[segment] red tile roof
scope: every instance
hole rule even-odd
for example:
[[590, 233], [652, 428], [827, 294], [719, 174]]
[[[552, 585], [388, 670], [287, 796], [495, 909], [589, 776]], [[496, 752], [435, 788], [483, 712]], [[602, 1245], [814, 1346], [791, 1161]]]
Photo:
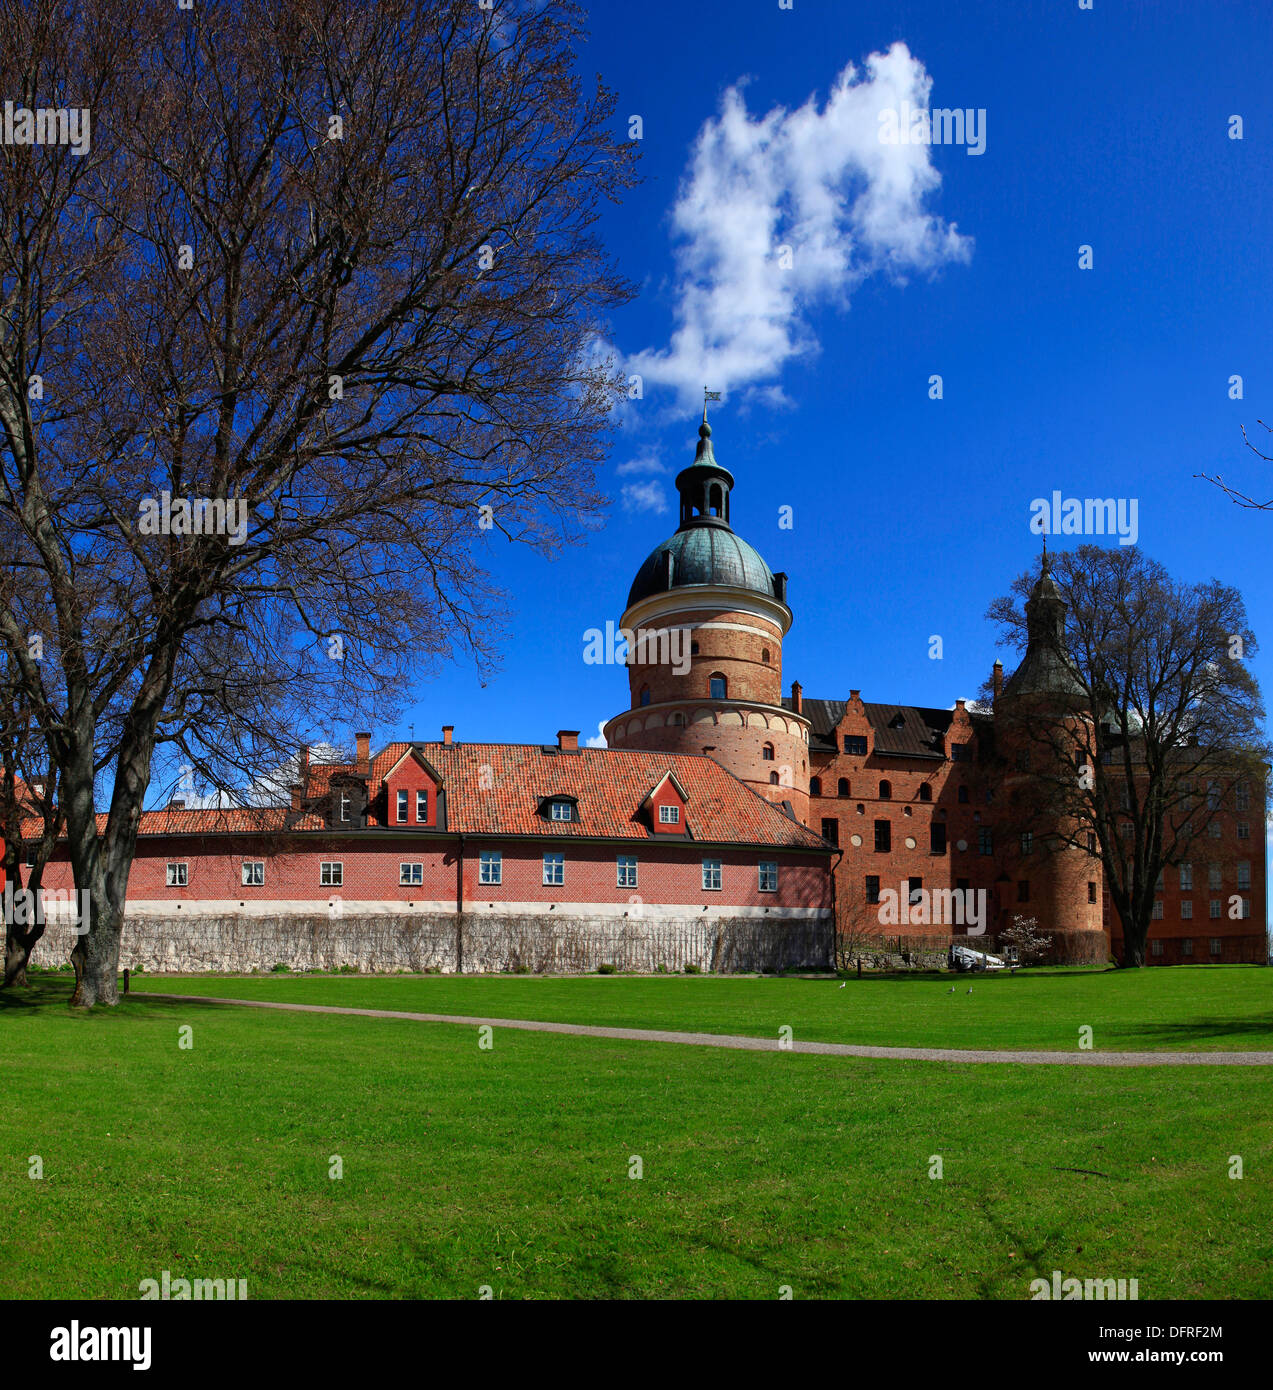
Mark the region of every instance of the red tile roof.
[[[645, 840], [653, 838], [647, 819], [637, 813], [652, 789], [671, 771], [688, 795], [685, 813], [689, 839], [702, 842], [770, 845], [798, 849], [827, 850], [826, 842], [745, 785], [711, 758], [613, 749], [586, 749], [564, 753], [542, 745], [432, 743], [415, 745], [444, 780], [447, 832], [471, 835], [517, 835]], [[274, 807], [226, 809], [163, 809], [143, 812], [139, 832], [142, 836], [324, 830], [329, 828], [321, 810]], [[373, 818], [385, 776], [412, 744], [395, 741], [372, 757], [368, 790]], [[539, 811], [545, 799], [560, 794], [577, 800], [578, 821], [554, 822]], [[312, 765], [308, 796], [324, 795], [334, 773], [356, 771], [352, 764]], [[24, 822], [23, 835], [36, 838], [43, 827], [39, 819]], [[99, 830], [105, 830], [105, 813], [98, 815]]]

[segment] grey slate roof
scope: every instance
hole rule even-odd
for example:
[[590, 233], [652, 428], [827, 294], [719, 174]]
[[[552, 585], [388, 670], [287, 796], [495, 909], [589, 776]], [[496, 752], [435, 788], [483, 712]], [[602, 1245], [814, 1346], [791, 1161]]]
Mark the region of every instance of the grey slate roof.
[[[945, 757], [945, 737], [954, 716], [954, 710], [864, 702], [866, 715], [875, 735], [875, 753], [930, 759]], [[811, 721], [810, 746], [812, 750], [833, 751], [836, 747], [832, 732], [844, 715], [848, 702], [803, 697], [802, 712]], [[990, 724], [989, 716], [970, 711], [975, 726]], [[783, 699], [784, 707], [793, 708], [790, 696]]]

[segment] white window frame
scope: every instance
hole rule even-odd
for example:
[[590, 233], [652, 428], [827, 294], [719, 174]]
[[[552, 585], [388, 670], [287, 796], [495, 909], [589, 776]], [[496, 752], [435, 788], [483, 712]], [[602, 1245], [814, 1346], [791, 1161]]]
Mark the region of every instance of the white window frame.
[[502, 851], [479, 851], [479, 884], [487, 886], [502, 886]]
[[680, 805], [659, 805], [659, 824], [680, 825]]
[[558, 799], [550, 802], [550, 819], [555, 822], [570, 822], [574, 820], [574, 809], [571, 802], [564, 800]]
[[427, 823], [428, 817], [428, 791], [425, 787], [416, 790], [416, 823]]
[[188, 861], [172, 861], [166, 863], [166, 887], [187, 887], [189, 879], [189, 868]]
[[758, 865], [758, 891], [764, 893], [776, 893], [778, 889], [779, 869], [777, 861], [760, 861]]
[[1154, 901], [1152, 912], [1152, 920], [1159, 921], [1164, 919], [1164, 908], [1163, 899], [1157, 897]]
[[320, 886], [343, 886], [343, 861], [320, 861]]
[[421, 886], [423, 882], [423, 861], [400, 862], [400, 873], [399, 886]]
[[1209, 920], [1222, 920], [1222, 900], [1218, 899], [1211, 899], [1209, 905]]
[[242, 886], [253, 887], [264, 887], [264, 861], [250, 861], [244, 860], [242, 864]]
[[1236, 885], [1239, 891], [1251, 889], [1251, 864], [1247, 861], [1242, 861], [1237, 864], [1237, 880]]
[[408, 817], [408, 790], [399, 788], [396, 795], [397, 823], [402, 824], [407, 823]]
[[1191, 862], [1182, 862], [1179, 866], [1179, 884], [1181, 892], [1192, 892], [1194, 887], [1193, 880], [1193, 867]]
[[638, 860], [636, 855], [618, 855], [616, 861], [616, 887], [634, 889], [638, 887]]
[[548, 852], [543, 855], [543, 886], [564, 886], [564, 871], [565, 857], [563, 852]]
[[702, 863], [702, 887], [704, 891], [723, 891], [723, 865], [720, 859], [703, 858]]
[[1192, 900], [1183, 900], [1180, 904], [1180, 915], [1182, 920], [1192, 920], [1193, 916], [1193, 904]]

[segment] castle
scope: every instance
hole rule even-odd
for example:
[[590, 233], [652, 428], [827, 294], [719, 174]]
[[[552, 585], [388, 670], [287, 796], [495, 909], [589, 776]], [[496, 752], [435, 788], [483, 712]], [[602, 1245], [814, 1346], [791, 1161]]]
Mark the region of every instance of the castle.
[[[373, 753], [370, 733], [358, 733], [352, 761], [316, 763], [303, 749], [288, 805], [189, 809], [180, 801], [144, 813], [129, 882], [122, 964], [164, 970], [343, 967], [384, 970], [756, 969], [825, 968], [857, 943], [879, 937], [934, 954], [962, 935], [993, 940], [1017, 915], [1036, 918], [1060, 961], [1101, 962], [1121, 946], [1094, 842], [1061, 822], [1024, 824], [1017, 808], [1042, 770], [1024, 732], [1040, 720], [1055, 734], [1054, 753], [1067, 768], [1093, 732], [1064, 650], [1065, 604], [1046, 560], [1027, 604], [1028, 650], [1006, 683], [996, 662], [992, 711], [956, 700], [950, 709], [806, 697], [797, 681], [783, 694], [782, 644], [793, 622], [787, 583], [731, 525], [732, 474], [717, 462], [705, 413], [695, 460], [678, 475], [679, 527], [636, 571], [620, 626], [631, 635], [628, 708], [604, 725], [608, 748], [580, 748], [577, 731], [559, 730], [555, 743], [522, 745], [458, 741], [447, 724], [439, 741], [392, 741]], [[1151, 961], [1264, 961], [1264, 795], [1245, 789], [1215, 817], [1198, 862], [1166, 871], [1150, 940]], [[45, 870], [44, 889], [71, 901], [74, 884], [63, 842]], [[36, 961], [64, 959], [71, 928], [63, 923], [37, 947]], [[24, 840], [37, 840], [43, 825], [25, 821]], [[1244, 910], [1236, 921], [1221, 906], [1236, 900]]]

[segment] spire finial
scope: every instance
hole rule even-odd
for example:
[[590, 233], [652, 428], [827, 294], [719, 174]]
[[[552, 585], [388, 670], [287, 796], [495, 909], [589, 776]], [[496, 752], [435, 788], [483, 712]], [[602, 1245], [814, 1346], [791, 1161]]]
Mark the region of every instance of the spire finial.
[[705, 385], [704, 390], [703, 416], [702, 421], [703, 426], [707, 426], [707, 406], [708, 402], [720, 402], [722, 393], [709, 390]]

